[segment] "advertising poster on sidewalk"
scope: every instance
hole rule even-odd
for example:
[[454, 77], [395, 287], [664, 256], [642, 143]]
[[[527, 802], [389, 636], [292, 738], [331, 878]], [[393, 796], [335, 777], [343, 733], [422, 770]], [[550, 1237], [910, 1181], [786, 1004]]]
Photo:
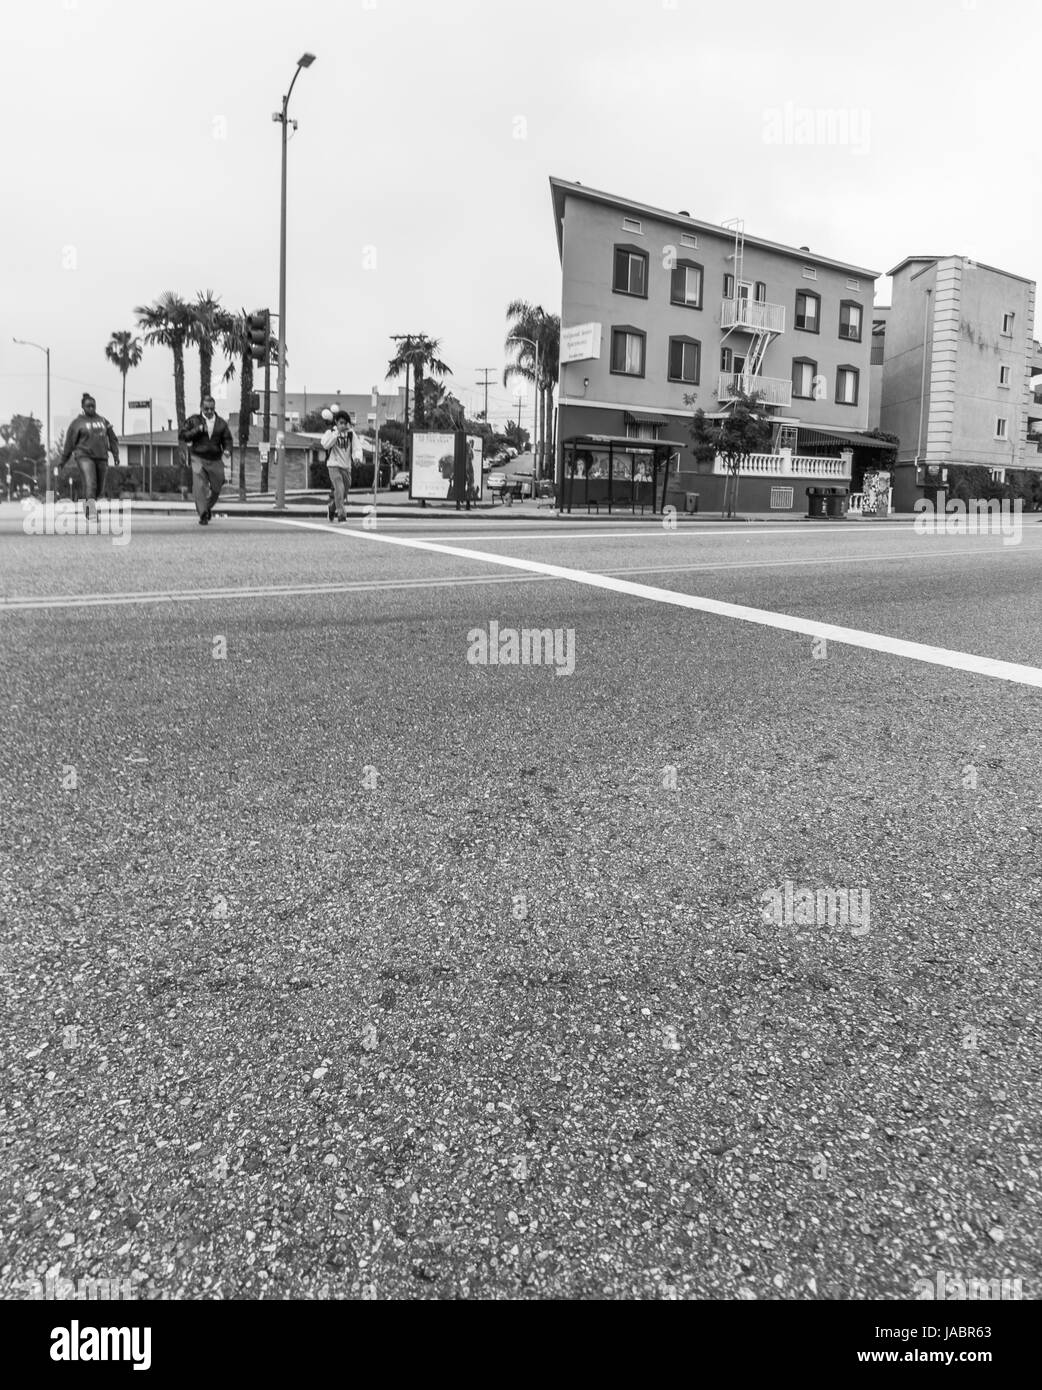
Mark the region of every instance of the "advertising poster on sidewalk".
[[456, 434], [449, 432], [420, 432], [412, 432], [412, 455], [410, 497], [414, 499], [435, 500], [449, 500], [455, 467]]

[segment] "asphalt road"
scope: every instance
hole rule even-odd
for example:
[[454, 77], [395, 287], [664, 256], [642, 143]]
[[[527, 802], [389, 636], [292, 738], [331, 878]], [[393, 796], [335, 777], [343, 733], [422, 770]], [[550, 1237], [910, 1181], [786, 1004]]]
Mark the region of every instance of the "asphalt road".
[[[3, 1155], [0, 1294], [18, 1298], [42, 1279], [128, 1278], [140, 1297], [913, 1299], [921, 1277], [1020, 1278], [1026, 1298], [1040, 1294], [1040, 700], [1037, 686], [776, 627], [484, 559], [507, 557], [1036, 668], [1042, 667], [1042, 529], [1026, 516], [1023, 540], [915, 536], [909, 524], [714, 526], [472, 519], [351, 528], [257, 520], [140, 519], [125, 547], [105, 537], [26, 537], [15, 515], [0, 517], [0, 700]], [[491, 625], [558, 630], [575, 670], [469, 662]], [[799, 890], [832, 892], [831, 920]]]

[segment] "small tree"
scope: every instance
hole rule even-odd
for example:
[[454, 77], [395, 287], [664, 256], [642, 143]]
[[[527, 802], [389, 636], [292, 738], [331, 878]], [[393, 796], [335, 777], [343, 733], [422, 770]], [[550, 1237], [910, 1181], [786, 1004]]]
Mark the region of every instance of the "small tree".
[[691, 428], [692, 452], [700, 463], [712, 463], [718, 456], [724, 459], [727, 468], [722, 512], [722, 516], [733, 517], [736, 511], [741, 467], [752, 454], [764, 452], [769, 448], [772, 434], [771, 421], [760, 412], [759, 397], [740, 393], [731, 405], [730, 413], [721, 420], [709, 420], [701, 408], [696, 411]]

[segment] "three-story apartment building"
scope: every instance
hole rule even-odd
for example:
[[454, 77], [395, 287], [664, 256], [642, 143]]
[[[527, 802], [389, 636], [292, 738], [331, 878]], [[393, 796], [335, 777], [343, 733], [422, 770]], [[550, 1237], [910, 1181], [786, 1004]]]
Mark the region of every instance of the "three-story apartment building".
[[909, 509], [923, 492], [945, 481], [945, 470], [953, 464], [986, 467], [998, 478], [1008, 470], [1039, 466], [1036, 433], [1040, 412], [1034, 398], [1033, 380], [1038, 371], [1034, 334], [1035, 285], [1032, 281], [961, 256], [911, 256], [889, 272], [893, 279], [892, 303], [885, 327], [880, 409], [880, 427], [900, 437], [895, 480], [895, 499], [900, 509]]
[[810, 480], [849, 478], [851, 451], [868, 425], [873, 292], [879, 272], [746, 234], [740, 224], [720, 226], [552, 178], [551, 186], [562, 272], [562, 358], [559, 385], [558, 488], [580, 458], [589, 477], [602, 470], [607, 453], [617, 477], [649, 478], [668, 457], [670, 474], [682, 491], [694, 475], [708, 505], [719, 491], [698, 468], [690, 451], [690, 423], [697, 407], [712, 416], [723, 413], [739, 392], [757, 396], [774, 419], [773, 450], [778, 464], [763, 464], [760, 493], [747, 494], [747, 505], [779, 506], [777, 480], [795, 481], [790, 507], [805, 507], [800, 460], [830, 459], [834, 467], [807, 465]]

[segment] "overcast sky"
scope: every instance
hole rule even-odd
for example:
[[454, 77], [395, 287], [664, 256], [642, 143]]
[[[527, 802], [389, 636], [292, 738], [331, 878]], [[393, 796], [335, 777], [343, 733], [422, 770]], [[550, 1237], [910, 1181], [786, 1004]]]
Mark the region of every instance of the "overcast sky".
[[[714, 222], [742, 215], [748, 232], [884, 271], [908, 254], [963, 254], [1037, 280], [1042, 264], [1038, 203], [1038, 0], [877, 0], [871, 5], [700, 0], [132, 0], [4, 0], [4, 173], [0, 414], [44, 413], [43, 355], [11, 344], [12, 335], [52, 346], [52, 414], [69, 418], [87, 387], [119, 428], [120, 376], [102, 354], [111, 331], [134, 326], [133, 308], [169, 288], [189, 297], [209, 287], [230, 307], [278, 306], [279, 127], [271, 121], [301, 52], [318, 56], [297, 82], [290, 109], [300, 126], [289, 147], [289, 389], [362, 392], [383, 381], [394, 332], [424, 332], [441, 339], [454, 391], [479, 410], [478, 367], [496, 368], [490, 415], [502, 423], [513, 404], [501, 381], [506, 302], [517, 296], [560, 310], [560, 275], [548, 184], [552, 174]], [[173, 415], [171, 355], [154, 347], [128, 381], [129, 397], [155, 395], [158, 419]], [[846, 113], [847, 144], [795, 143], [801, 111]], [[187, 371], [188, 405], [198, 402], [198, 363], [192, 354]]]

